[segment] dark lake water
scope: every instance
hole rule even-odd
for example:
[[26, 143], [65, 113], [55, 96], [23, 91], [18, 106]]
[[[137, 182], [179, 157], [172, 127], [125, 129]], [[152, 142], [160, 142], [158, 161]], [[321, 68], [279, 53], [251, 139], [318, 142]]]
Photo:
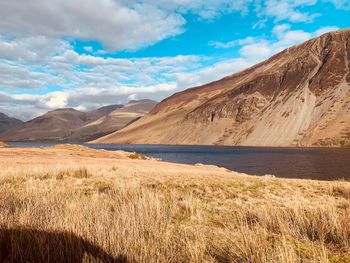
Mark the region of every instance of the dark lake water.
[[[249, 174], [260, 175], [271, 174], [277, 177], [310, 179], [331, 180], [344, 179], [350, 181], [350, 149], [332, 148], [285, 148], [263, 147], [240, 147], [218, 146], [184, 146], [162, 145], [134, 145], [104, 144], [87, 144], [86, 146], [97, 149], [134, 151], [150, 157], [160, 158], [165, 161], [192, 164], [199, 163], [208, 164], [212, 164], [232, 170]], [[16, 147], [30, 147], [49, 146], [56, 143], [39, 143], [11, 143]]]

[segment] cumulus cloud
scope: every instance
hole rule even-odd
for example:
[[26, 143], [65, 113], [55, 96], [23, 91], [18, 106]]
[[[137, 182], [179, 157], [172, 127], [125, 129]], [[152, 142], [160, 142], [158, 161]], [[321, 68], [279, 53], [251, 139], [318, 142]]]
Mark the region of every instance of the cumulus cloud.
[[47, 95], [40, 97], [37, 103], [41, 106], [45, 108], [53, 109], [62, 108], [66, 107], [68, 103], [68, 94], [64, 92], [54, 92]]
[[81, 0], [77, 1], [61, 0], [53, 0], [49, 2], [45, 0], [28, 1], [24, 0], [16, 1], [2, 1], [0, 12], [0, 33], [13, 37], [30, 36], [46, 36], [52, 38], [58, 38], [67, 37], [90, 40], [99, 40], [108, 48], [113, 50], [132, 49], [142, 46], [151, 44], [173, 35], [181, 33], [185, 21], [181, 16], [176, 13], [170, 13], [146, 3], [135, 2], [133, 5], [127, 5], [121, 1], [106, 0], [102, 0], [97, 3], [95, 0]]
[[[147, 46], [172, 36], [182, 33], [186, 22], [184, 15], [189, 12], [198, 16], [203, 19], [212, 19], [222, 14], [236, 11], [242, 13], [247, 13], [253, 0], [240, 0], [236, 1], [224, 0], [141, 0], [103, 0], [96, 2], [96, 0], [79, 0], [75, 1], [65, 0], [53, 0], [49, 2], [42, 0], [31, 1], [23, 0], [16, 1], [1, 1], [0, 19], [0, 34], [15, 38], [43, 37], [43, 41], [56, 39], [69, 38], [87, 40], [96, 40], [100, 42], [109, 50], [135, 50], [141, 47]], [[17, 49], [8, 42], [7, 50]], [[33, 54], [25, 54], [29, 56], [36, 56], [34, 51]], [[87, 47], [87, 51], [91, 52], [91, 47]]]
[[[0, 34], [0, 58], [4, 60], [13, 60], [21, 62], [28, 62], [32, 63], [37, 62], [41, 62], [46, 59], [47, 59], [53, 54], [60, 53], [69, 48], [69, 44], [65, 41], [54, 38], [49, 38], [45, 36], [41, 35], [23, 37], [13, 38], [9, 38], [4, 36]], [[1, 25], [0, 30], [1, 32]]]

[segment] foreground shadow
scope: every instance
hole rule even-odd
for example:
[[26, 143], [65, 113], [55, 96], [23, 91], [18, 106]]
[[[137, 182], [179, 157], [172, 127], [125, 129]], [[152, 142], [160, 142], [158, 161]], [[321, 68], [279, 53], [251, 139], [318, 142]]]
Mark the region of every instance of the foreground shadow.
[[72, 263], [80, 263], [84, 260], [86, 262], [126, 263], [128, 262], [126, 258], [122, 256], [114, 257], [100, 247], [69, 232], [51, 232], [25, 228], [13, 229], [0, 228], [0, 263], [8, 263], [16, 262], [20, 263], [24, 262], [49, 263], [53, 262]]

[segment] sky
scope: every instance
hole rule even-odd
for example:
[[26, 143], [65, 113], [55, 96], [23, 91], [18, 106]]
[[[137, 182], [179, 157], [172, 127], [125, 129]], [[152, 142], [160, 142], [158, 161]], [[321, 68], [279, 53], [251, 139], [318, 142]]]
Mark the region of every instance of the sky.
[[350, 0], [235, 0], [46, 0], [0, 0], [0, 112], [25, 120], [29, 119], [58, 108], [74, 108], [85, 112], [106, 105], [126, 103], [130, 100], [147, 98], [159, 101], [176, 92], [213, 81], [242, 70], [259, 62], [288, 47], [298, 44], [327, 32], [349, 27], [350, 21]]

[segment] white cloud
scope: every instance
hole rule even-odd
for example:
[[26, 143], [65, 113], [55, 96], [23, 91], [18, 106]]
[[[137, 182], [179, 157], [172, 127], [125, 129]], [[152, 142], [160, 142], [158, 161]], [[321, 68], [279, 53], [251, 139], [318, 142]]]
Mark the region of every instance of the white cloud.
[[256, 59], [259, 60], [263, 59], [267, 57], [271, 54], [271, 49], [268, 42], [266, 41], [259, 41], [259, 42], [243, 46], [240, 50], [239, 52], [241, 55], [242, 56], [249, 59], [253, 58], [254, 61]]
[[331, 2], [337, 9], [350, 10], [350, 2], [347, 0], [323, 0], [326, 2]]
[[93, 47], [91, 46], [86, 46], [85, 45], [84, 50], [90, 53], [93, 53], [94, 51]]
[[40, 98], [38, 102], [40, 104], [45, 108], [51, 109], [64, 108], [68, 105], [68, 94], [64, 92], [54, 92], [47, 95], [40, 97]]
[[31, 69], [31, 67], [15, 63], [9, 63], [0, 61], [0, 89], [10, 89], [14, 90], [21, 89], [38, 89], [43, 88], [49, 85], [59, 84], [61, 80], [56, 76], [41, 70], [36, 71]]
[[214, 47], [217, 48], [230, 48], [247, 44], [253, 43], [255, 40], [255, 38], [253, 37], [246, 37], [248, 38], [240, 39], [237, 40], [226, 42], [215, 41], [211, 41], [210, 40], [209, 45]]
[[291, 26], [292, 25], [286, 24], [279, 24], [281, 25], [277, 25], [272, 29], [272, 33], [278, 37], [281, 38], [286, 31], [290, 30]]
[[40, 62], [50, 57], [52, 54], [59, 53], [70, 47], [67, 42], [60, 40], [46, 37], [41, 35], [22, 37], [17, 38], [13, 39], [7, 38], [3, 35], [0, 34], [0, 58], [7, 60], [12, 60], [28, 62]]
[[[103, 0], [96, 2], [96, 0], [52, 0], [48, 2], [44, 0], [29, 1], [25, 0], [9, 1], [2, 0], [0, 11], [0, 34], [13, 40], [0, 41], [6, 46], [0, 47], [0, 52], [3, 47], [7, 52], [0, 53], [4, 55], [19, 54], [18, 48], [13, 41], [21, 39], [25, 42], [38, 41], [40, 43], [29, 43], [30, 47], [36, 45], [37, 49], [28, 49], [22, 50], [23, 55], [34, 59], [58, 44], [54, 41], [62, 39], [67, 39], [97, 40], [110, 50], [134, 50], [141, 47], [147, 46], [167, 38], [182, 33], [186, 22], [184, 15], [188, 13], [195, 14], [203, 19], [212, 19], [225, 13], [238, 12], [244, 14], [253, 11], [263, 18], [255, 26], [259, 27], [266, 23], [266, 18], [273, 18], [277, 21], [287, 20], [293, 22], [312, 22], [318, 14], [301, 11], [301, 8], [315, 5], [318, 0], [268, 0], [264, 1], [244, 0], [152, 0]], [[333, 3], [337, 8], [348, 9], [350, 5], [348, 1], [340, 0], [322, 0]], [[85, 47], [90, 51], [90, 47]]]
[[49, 2], [45, 0], [28, 1], [26, 0], [19, 0], [17, 1], [1, 1], [0, 18], [0, 32], [10, 37], [34, 36], [39, 35], [51, 38], [60, 38], [67, 37], [91, 40], [99, 40], [108, 48], [113, 50], [132, 49], [151, 44], [171, 36], [181, 33], [185, 20], [177, 13], [165, 11], [146, 3], [136, 2], [132, 5], [127, 5], [122, 1], [102, 0], [97, 3], [95, 0], [79, 0], [75, 1], [65, 0], [53, 0]]
[[[44, 0], [29, 1], [25, 0], [1, 1], [0, 18], [0, 34], [15, 38], [22, 38], [40, 36], [49, 39], [73, 38], [78, 39], [99, 41], [110, 50], [134, 50], [141, 47], [147, 46], [172, 36], [182, 33], [186, 21], [183, 15], [189, 12], [196, 14], [203, 19], [212, 19], [224, 13], [235, 12], [247, 13], [252, 0], [240, 0], [236, 1], [224, 0], [137, 0], [103, 0], [96, 2], [96, 0], [52, 0], [48, 2]], [[16, 47], [7, 47], [11, 49]]]
[[335, 26], [325, 26], [327, 27], [322, 27], [316, 31], [315, 32], [315, 36], [319, 36], [329, 32], [339, 30], [339, 28]]
[[306, 32], [302, 30], [292, 30], [291, 25], [287, 24], [277, 24], [272, 30], [272, 35], [276, 38], [275, 40], [264, 38], [253, 38], [253, 41], [246, 41], [246, 43], [237, 41], [233, 41], [226, 43], [221, 43], [221, 46], [224, 48], [232, 43], [236, 43], [240, 46], [239, 53], [243, 59], [247, 59], [248, 61], [252, 61], [257, 62], [267, 58], [291, 46], [302, 43], [312, 38], [320, 35], [327, 32], [339, 29], [337, 27], [333, 26], [322, 27], [314, 32]]
[[[42, 95], [24, 94], [13, 94], [0, 92], [0, 106], [1, 112], [10, 113], [11, 116], [15, 116], [25, 120], [36, 116], [50, 110], [61, 108], [71, 107], [80, 110], [90, 110], [107, 105], [125, 103], [131, 99], [142, 98], [146, 98], [155, 100], [159, 100], [173, 93], [177, 86], [175, 83], [164, 83], [162, 84], [143, 86], [112, 86], [103, 88], [99, 88], [86, 86], [76, 89], [57, 92], [52, 92]], [[33, 107], [28, 108], [29, 105]], [[27, 109], [27, 113], [26, 111], [22, 109]]]
[[[238, 0], [234, 1], [230, 0], [147, 0], [143, 1], [154, 6], [158, 6], [160, 9], [170, 11], [176, 11], [180, 13], [185, 13], [189, 11], [194, 14], [196, 14], [203, 19], [211, 19], [222, 14], [237, 11], [245, 15], [249, 10], [249, 5], [255, 1], [251, 0]], [[130, 3], [130, 0], [126, 1]]]
[[287, 0], [283, 1], [277, 0], [267, 0], [263, 2], [263, 3], [256, 7], [260, 16], [273, 17], [277, 22], [280, 21], [287, 20], [291, 22], [312, 22], [320, 14], [314, 14], [307, 12], [303, 12], [297, 9], [306, 6], [312, 6], [316, 4], [318, 0]]
[[128, 100], [130, 101], [133, 100], [137, 100], [137, 94], [132, 94], [128, 96]]
[[[275, 26], [272, 30], [272, 34], [278, 39], [272, 40], [264, 38], [254, 38], [253, 41], [232, 41], [227, 43], [234, 43], [241, 46], [239, 50], [240, 58], [230, 59], [216, 63], [208, 67], [189, 73], [180, 73], [176, 74], [177, 85], [180, 90], [184, 88], [200, 85], [216, 80], [240, 71], [249, 67], [287, 48], [297, 44], [300, 44], [323, 33], [324, 33], [338, 29], [334, 26], [322, 27], [314, 32], [307, 32], [300, 30], [291, 30], [291, 26], [288, 24], [281, 24]], [[222, 49], [227, 47], [226, 43], [222, 43]]]
[[202, 85], [222, 78], [232, 74], [240, 71], [252, 65], [258, 61], [256, 60], [251, 60], [243, 58], [236, 58], [232, 59], [227, 59], [227, 60], [215, 63], [213, 65], [199, 69], [190, 73], [179, 73], [173, 74], [176, 80], [177, 86], [177, 91], [196, 86]]

